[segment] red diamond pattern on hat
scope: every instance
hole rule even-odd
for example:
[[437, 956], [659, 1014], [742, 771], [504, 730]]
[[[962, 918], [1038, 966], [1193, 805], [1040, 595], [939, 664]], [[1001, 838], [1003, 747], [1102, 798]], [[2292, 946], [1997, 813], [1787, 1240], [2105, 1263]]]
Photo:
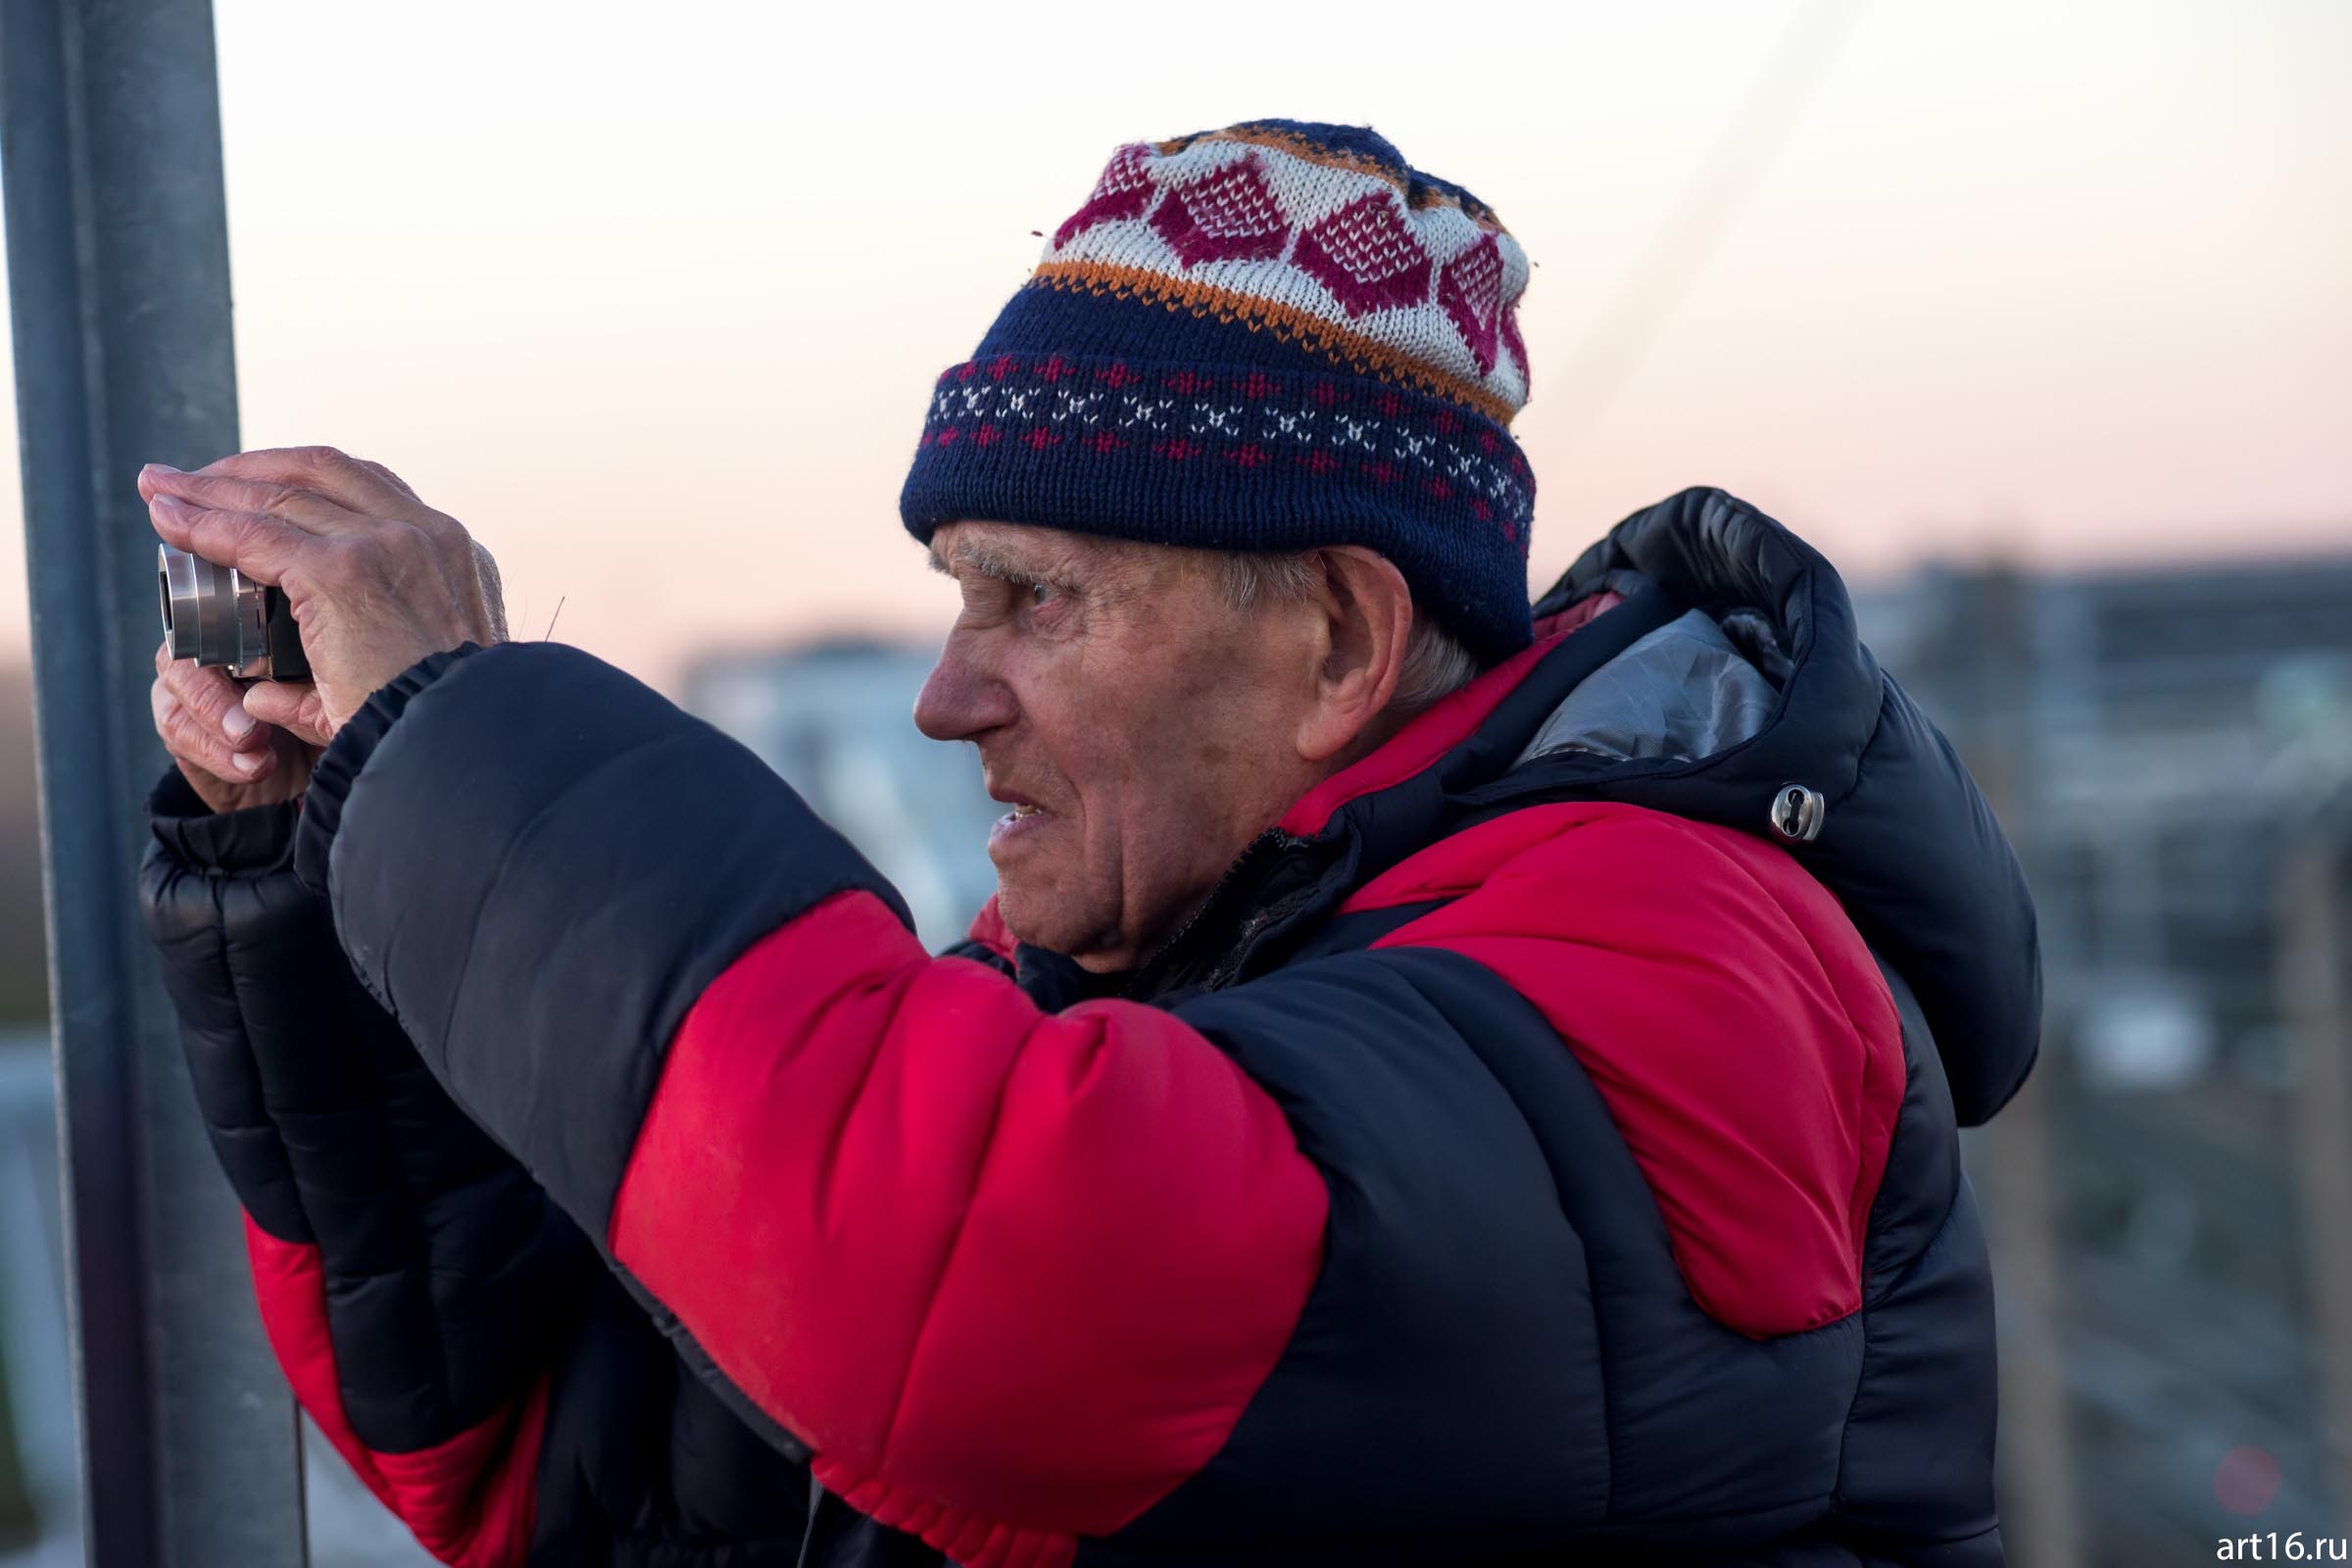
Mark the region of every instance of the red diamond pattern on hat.
[[1532, 388], [1532, 375], [1526, 346], [1518, 324], [1518, 307], [1515, 303], [1505, 310], [1501, 325], [1501, 334], [1504, 348], [1516, 365], [1521, 380], [1523, 398]]
[[1494, 236], [1489, 233], [1444, 268], [1439, 278], [1438, 299], [1466, 341], [1482, 375], [1492, 373], [1496, 358], [1503, 271], [1503, 263]]
[[1140, 142], [1119, 148], [1104, 171], [1086, 203], [1055, 231], [1053, 248], [1058, 250], [1075, 236], [1102, 222], [1140, 216], [1149, 205], [1154, 189], [1145, 171], [1151, 149]]
[[1417, 305], [1426, 296], [1433, 265], [1389, 194], [1375, 192], [1346, 206], [1301, 232], [1292, 263], [1323, 284], [1351, 318], [1373, 311]]
[[1188, 270], [1205, 261], [1269, 259], [1282, 253], [1291, 225], [1274, 199], [1260, 159], [1253, 153], [1192, 183], [1170, 188], [1150, 222]]

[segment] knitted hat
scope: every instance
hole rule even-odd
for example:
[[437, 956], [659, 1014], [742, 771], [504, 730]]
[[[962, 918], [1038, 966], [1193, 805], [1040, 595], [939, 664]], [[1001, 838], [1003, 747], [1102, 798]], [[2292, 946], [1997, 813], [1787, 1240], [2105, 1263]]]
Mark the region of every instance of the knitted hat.
[[1117, 151], [1085, 204], [1054, 232], [1030, 280], [1004, 307], [972, 358], [941, 375], [901, 502], [904, 523], [921, 541], [953, 519], [994, 519], [1191, 547], [1280, 552], [1349, 543], [1377, 550], [1398, 565], [1421, 607], [1488, 662], [1525, 647], [1531, 636], [1525, 570], [1534, 478], [1506, 426], [1528, 395], [1528, 362], [1515, 318], [1529, 264], [1492, 210], [1460, 187], [1411, 169], [1390, 143], [1367, 128], [1261, 121]]

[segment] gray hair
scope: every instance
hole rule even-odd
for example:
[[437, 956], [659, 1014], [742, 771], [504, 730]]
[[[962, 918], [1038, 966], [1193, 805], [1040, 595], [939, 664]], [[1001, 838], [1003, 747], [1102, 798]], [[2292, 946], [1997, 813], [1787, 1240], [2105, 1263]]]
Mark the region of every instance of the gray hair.
[[[1469, 650], [1432, 618], [1420, 612], [1417, 603], [1402, 666], [1391, 708], [1402, 715], [1417, 712], [1464, 686], [1481, 672], [1481, 666]], [[1319, 580], [1314, 552], [1220, 552], [1218, 564], [1226, 600], [1236, 611], [1248, 611], [1263, 597], [1290, 603], [1305, 598]]]

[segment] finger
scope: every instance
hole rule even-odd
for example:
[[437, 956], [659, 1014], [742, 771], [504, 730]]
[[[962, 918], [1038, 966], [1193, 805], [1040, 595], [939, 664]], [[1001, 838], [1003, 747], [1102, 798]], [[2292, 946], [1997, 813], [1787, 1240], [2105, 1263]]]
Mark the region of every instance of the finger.
[[480, 591], [493, 643], [504, 643], [509, 637], [502, 577], [494, 557], [477, 539], [471, 543]]
[[216, 511], [189, 506], [172, 496], [159, 493], [149, 501], [150, 519], [158, 535], [168, 543], [217, 564], [233, 567], [255, 580], [270, 585], [281, 584], [289, 571], [299, 572], [305, 562], [316, 560], [326, 541], [282, 520], [260, 514]]
[[[381, 465], [348, 456], [331, 447], [308, 447], [252, 451], [218, 460], [193, 476], [262, 485], [264, 494], [290, 491], [325, 502], [357, 517], [401, 519], [436, 541], [449, 545], [466, 540], [466, 529], [453, 518], [422, 503], [409, 486]], [[159, 488], [178, 488], [173, 471], [157, 468], [146, 480]], [[270, 506], [250, 506], [241, 501], [229, 503], [231, 510], [254, 510], [283, 514], [310, 527], [313, 523]], [[349, 528], [349, 523], [333, 522], [335, 528]]]
[[206, 466], [202, 473], [290, 486], [314, 493], [357, 513], [371, 514], [413, 509], [416, 498], [377, 466], [350, 457], [333, 447], [311, 446], [258, 450], [230, 455]]
[[218, 727], [197, 717], [159, 679], [151, 693], [156, 726], [168, 752], [177, 760], [228, 782], [248, 782], [268, 775], [277, 764], [272, 751], [238, 752], [231, 749]]
[[207, 472], [189, 473], [151, 467], [142, 471], [142, 485], [151, 503], [156, 495], [170, 496], [198, 509], [250, 513], [277, 517], [311, 533], [358, 531], [375, 524], [375, 518], [363, 516], [318, 494], [287, 484]]
[[243, 706], [238, 685], [220, 668], [180, 662], [168, 666], [161, 677], [164, 686], [196, 720], [214, 727], [225, 740], [232, 752], [264, 750], [269, 744], [267, 727]]
[[242, 700], [246, 710], [265, 724], [278, 726], [309, 745], [322, 747], [330, 742], [333, 730], [314, 683], [266, 681], [256, 683], [245, 691]]

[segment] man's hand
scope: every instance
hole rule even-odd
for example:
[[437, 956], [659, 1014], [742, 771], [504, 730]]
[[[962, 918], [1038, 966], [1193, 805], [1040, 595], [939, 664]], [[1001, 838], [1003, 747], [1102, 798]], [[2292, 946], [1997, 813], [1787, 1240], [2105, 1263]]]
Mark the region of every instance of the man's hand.
[[170, 544], [285, 591], [315, 678], [312, 684], [262, 682], [244, 693], [245, 712], [322, 744], [378, 689], [416, 661], [469, 641], [486, 645], [507, 640], [503, 602], [496, 563], [456, 520], [426, 506], [391, 470], [325, 447], [248, 452], [222, 459], [192, 474], [153, 464], [140, 471], [138, 487], [158, 535]]
[[319, 749], [318, 736], [305, 737], [254, 717], [242, 705], [238, 686], [221, 668], [198, 666], [192, 660], [172, 662], [168, 643], [159, 645], [151, 701], [157, 731], [184, 778], [213, 811], [224, 812], [286, 801], [304, 791]]

